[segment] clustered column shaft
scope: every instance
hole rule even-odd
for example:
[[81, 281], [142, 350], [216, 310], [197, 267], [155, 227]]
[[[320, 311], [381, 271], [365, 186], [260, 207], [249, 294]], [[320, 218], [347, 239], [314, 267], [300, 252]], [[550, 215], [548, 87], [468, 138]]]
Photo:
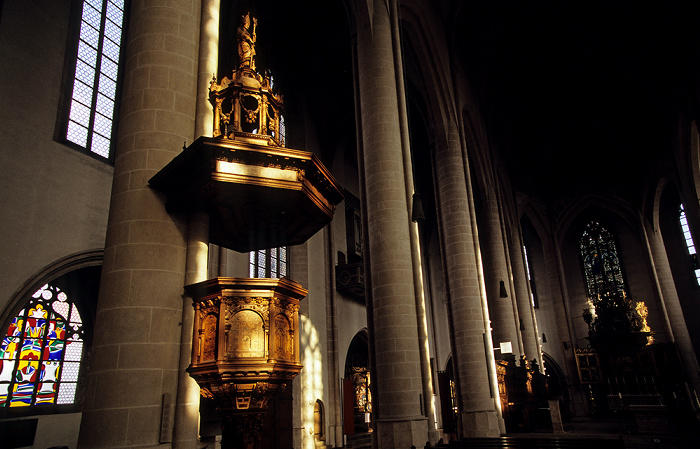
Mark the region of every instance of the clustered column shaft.
[[375, 2], [372, 17], [364, 16], [358, 18], [358, 65], [360, 104], [362, 112], [362, 128], [366, 215], [369, 232], [367, 242], [371, 256], [370, 267], [374, 328], [374, 358], [376, 362], [374, 377], [377, 395], [373, 400], [375, 408], [375, 436], [378, 447], [398, 447], [423, 446], [427, 438], [427, 419], [421, 413], [422, 380], [418, 339], [416, 307], [410, 241], [408, 205], [406, 199], [394, 61], [389, 10], [385, 3]]
[[447, 291], [452, 322], [452, 344], [455, 373], [460, 405], [459, 423], [461, 437], [497, 437], [504, 430], [502, 417], [493, 396], [495, 376], [492, 357], [488, 357], [486, 352], [491, 350], [488, 322], [488, 311], [483, 300], [478, 267], [479, 262], [476, 251], [477, 236], [472, 224], [465, 166], [457, 132], [453, 130], [446, 139], [437, 142], [434, 157], [437, 193], [439, 203], [444, 265], [447, 283]]

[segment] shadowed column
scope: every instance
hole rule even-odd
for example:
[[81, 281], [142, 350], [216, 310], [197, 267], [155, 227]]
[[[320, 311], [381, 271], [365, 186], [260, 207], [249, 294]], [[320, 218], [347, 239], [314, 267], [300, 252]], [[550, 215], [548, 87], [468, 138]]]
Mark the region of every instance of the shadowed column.
[[485, 300], [479, 272], [478, 241], [470, 204], [469, 191], [462, 152], [456, 130], [452, 130], [445, 138], [437, 140], [435, 154], [436, 187], [440, 213], [439, 219], [441, 228], [444, 266], [446, 277], [452, 328], [452, 346], [455, 363], [455, 375], [458, 391], [460, 437], [497, 437], [505, 428], [495, 399], [498, 391], [495, 382], [495, 369], [488, 323], [489, 313]]
[[423, 446], [428, 439], [427, 420], [421, 409], [422, 379], [418, 341], [417, 320], [410, 241], [408, 208], [405, 189], [395, 69], [388, 5], [383, 2], [373, 2], [373, 12], [363, 11], [358, 14], [357, 54], [363, 147], [365, 191], [371, 276], [374, 331], [374, 356], [377, 371], [373, 373], [376, 395], [373, 399], [375, 424], [374, 443], [381, 448]]

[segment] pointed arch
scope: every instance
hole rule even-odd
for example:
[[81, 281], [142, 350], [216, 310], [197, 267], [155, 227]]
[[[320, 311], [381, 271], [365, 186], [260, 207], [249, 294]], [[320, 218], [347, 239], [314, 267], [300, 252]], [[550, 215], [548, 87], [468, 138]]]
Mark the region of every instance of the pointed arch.
[[77, 401], [82, 368], [87, 347], [91, 344], [92, 325], [99, 286], [102, 255], [101, 251], [90, 251], [67, 257], [50, 265], [24, 284], [4, 312], [3, 340], [0, 344], [0, 408], [15, 409], [30, 407], [37, 408], [36, 412], [48, 413], [74, 410]]
[[554, 236], [557, 241], [561, 242], [569, 231], [572, 224], [589, 210], [595, 208], [603, 209], [614, 215], [619, 217], [623, 220], [639, 235], [638, 217], [633, 208], [627, 203], [619, 199], [600, 195], [586, 195], [572, 202], [559, 214], [554, 231]]

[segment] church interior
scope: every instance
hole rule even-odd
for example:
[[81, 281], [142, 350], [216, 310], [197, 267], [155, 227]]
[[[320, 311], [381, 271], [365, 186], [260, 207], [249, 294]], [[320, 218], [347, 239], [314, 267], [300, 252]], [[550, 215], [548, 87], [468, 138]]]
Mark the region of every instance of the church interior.
[[696, 448], [700, 440], [700, 266], [694, 242], [700, 239], [700, 10], [693, 2], [404, 0], [80, 0], [17, 2], [0, 0], [0, 254], [0, 448], [314, 449], [319, 448]]

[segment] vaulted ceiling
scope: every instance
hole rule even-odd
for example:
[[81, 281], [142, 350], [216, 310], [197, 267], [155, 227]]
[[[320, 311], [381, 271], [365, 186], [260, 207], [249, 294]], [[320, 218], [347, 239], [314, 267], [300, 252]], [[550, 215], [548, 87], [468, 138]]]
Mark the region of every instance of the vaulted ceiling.
[[698, 98], [694, 89], [699, 53], [698, 9], [689, 2], [625, 2], [616, 0], [570, 1], [494, 1], [464, 2], [455, 27], [459, 47], [456, 52], [464, 57], [486, 121], [491, 142], [501, 153], [516, 189], [553, 202], [588, 193], [608, 193], [635, 201], [647, 176], [664, 164], [671, 151], [678, 113], [693, 113]]
[[[587, 193], [610, 193], [636, 202], [648, 175], [666, 164], [672, 149], [679, 114], [696, 114], [700, 73], [700, 5], [684, 0], [641, 2], [614, 0], [588, 0], [584, 2], [557, 0], [449, 0], [426, 2], [403, 0], [433, 9], [444, 24], [431, 24], [443, 28], [446, 42], [454, 43], [451, 56], [462, 59], [470, 84], [476, 92], [492, 149], [500, 154], [515, 189], [553, 203]], [[250, 8], [259, 19], [258, 65], [272, 69], [283, 87], [288, 107], [315, 122], [321, 147], [330, 154], [320, 155], [327, 162], [339, 139], [354, 145], [355, 133], [350, 22], [344, 2], [258, 0], [246, 2], [222, 2], [222, 17], [228, 17], [221, 36], [233, 43], [241, 12]], [[235, 57], [235, 47], [231, 46], [230, 59]], [[223, 57], [221, 65], [231, 64]]]

